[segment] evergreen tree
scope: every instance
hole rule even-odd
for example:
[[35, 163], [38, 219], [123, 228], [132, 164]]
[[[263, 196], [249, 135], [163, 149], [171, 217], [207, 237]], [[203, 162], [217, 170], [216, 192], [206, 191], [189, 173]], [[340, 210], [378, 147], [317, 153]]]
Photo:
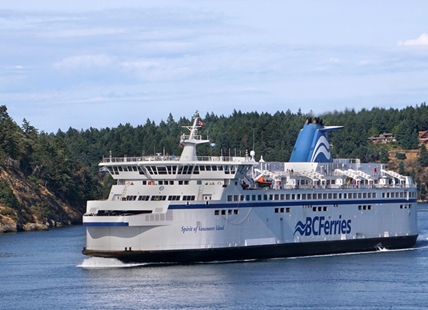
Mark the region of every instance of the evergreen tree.
[[379, 132], [377, 128], [375, 127], [371, 127], [368, 131], [368, 136], [370, 137], [374, 137], [379, 136]]
[[406, 173], [404, 163], [403, 161], [400, 161], [398, 167], [398, 173], [402, 175], [405, 175]]
[[20, 205], [17, 199], [13, 193], [11, 189], [5, 180], [1, 179], [0, 180], [0, 203], [8, 207], [15, 209], [17, 209]]
[[[107, 183], [98, 173], [98, 164], [103, 156], [109, 156], [111, 151], [113, 156], [138, 156], [164, 152], [179, 156], [182, 149], [178, 147], [181, 133], [189, 133], [181, 127], [188, 126], [192, 121], [182, 116], [176, 122], [171, 113], [167, 114], [166, 122], [162, 121], [157, 125], [149, 119], [144, 123], [135, 127], [128, 123], [112, 128], [78, 130], [71, 128], [64, 132], [60, 130], [55, 134], [40, 132], [25, 119], [20, 127], [8, 115], [6, 106], [0, 106], [0, 160], [14, 159], [24, 173], [45, 185], [59, 197], [77, 203], [83, 203], [87, 197], [100, 198], [102, 187], [100, 183]], [[242, 155], [255, 148], [257, 161], [262, 154], [267, 161], [288, 161], [294, 144], [306, 118], [313, 117], [312, 112], [305, 114], [300, 109], [294, 114], [290, 109], [273, 114], [253, 112], [246, 113], [234, 109], [230, 116], [216, 115], [212, 112], [206, 114], [203, 120], [204, 126], [198, 130], [200, 134], [218, 146], [212, 148], [208, 144], [198, 146], [198, 155]], [[336, 111], [318, 116], [324, 120], [324, 125], [343, 125], [345, 129], [329, 133], [329, 140], [333, 157], [350, 158], [358, 158], [365, 162], [389, 162], [388, 146], [373, 144], [367, 140], [369, 136], [384, 132], [393, 132], [396, 136], [397, 144], [404, 149], [413, 149], [418, 147], [418, 130], [428, 130], [428, 108], [424, 102], [420, 106], [401, 109], [384, 109], [374, 108], [370, 110], [362, 109], [359, 113], [354, 110]], [[421, 171], [421, 167], [428, 166], [428, 156], [425, 146], [421, 146], [418, 164], [414, 171]], [[428, 183], [428, 179], [419, 176], [421, 182]], [[405, 164], [400, 162], [403, 174]]]
[[414, 120], [409, 117], [404, 120], [400, 122], [396, 130], [395, 136], [400, 146], [404, 149], [416, 149], [418, 146], [418, 135], [417, 126]]
[[428, 165], [428, 153], [426, 147], [424, 143], [422, 143], [420, 147], [419, 159], [418, 159], [421, 166], [423, 167], [427, 167]]
[[380, 151], [380, 155], [379, 159], [381, 163], [388, 163], [389, 161], [389, 153], [387, 148], [385, 147], [381, 147]]

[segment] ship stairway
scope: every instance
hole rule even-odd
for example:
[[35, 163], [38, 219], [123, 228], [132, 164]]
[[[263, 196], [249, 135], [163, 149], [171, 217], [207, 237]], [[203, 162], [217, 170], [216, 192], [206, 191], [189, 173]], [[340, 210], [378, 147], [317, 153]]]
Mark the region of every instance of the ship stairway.
[[335, 169], [335, 173], [337, 174], [341, 174], [346, 176], [352, 178], [352, 179], [361, 180], [362, 177], [354, 172], [357, 172], [351, 169], [345, 170], [339, 169]]
[[281, 178], [280, 177], [278, 173], [274, 173], [270, 171], [266, 170], [260, 171], [262, 170], [256, 169], [255, 168], [255, 172], [259, 174], [254, 178], [254, 181], [256, 181], [262, 177], [266, 177], [277, 180]]
[[354, 174], [359, 176], [367, 180], [372, 181], [373, 181], [373, 180], [372, 176], [362, 171], [358, 170], [347, 169], [349, 170], [347, 171], [352, 171], [353, 174], [354, 172]]
[[400, 181], [404, 181], [406, 180], [405, 177], [393, 171], [387, 170], [383, 170], [384, 173], [395, 178], [399, 179]]
[[302, 175], [311, 179], [314, 181], [322, 180], [324, 179], [324, 175], [315, 171], [301, 171], [301, 173]]
[[129, 185], [127, 184], [126, 184], [121, 196], [122, 198], [125, 197], [126, 197], [127, 191]]
[[255, 183], [253, 179], [248, 175], [244, 175], [243, 178], [244, 180], [245, 178], [248, 182], [248, 185], [249, 183], [251, 187], [254, 187], [254, 183]]
[[202, 200], [203, 194], [203, 185], [200, 185], [199, 187], [197, 200]]

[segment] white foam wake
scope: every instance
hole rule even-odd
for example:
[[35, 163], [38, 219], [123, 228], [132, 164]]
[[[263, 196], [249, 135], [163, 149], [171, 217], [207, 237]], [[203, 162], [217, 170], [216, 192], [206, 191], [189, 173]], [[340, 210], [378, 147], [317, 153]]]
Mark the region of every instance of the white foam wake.
[[287, 259], [303, 259], [321, 257], [341, 256], [352, 255], [362, 255], [360, 254], [366, 255], [370, 255], [378, 253], [387, 252], [393, 252], [412, 251], [419, 250], [428, 248], [428, 246], [416, 246], [411, 248], [397, 249], [387, 249], [383, 247], [377, 247], [377, 249], [372, 251], [356, 252], [335, 253], [333, 254], [312, 255], [308, 256], [290, 257], [285, 258]]
[[112, 258], [91, 257], [83, 260], [81, 264], [76, 266], [76, 267], [88, 269], [92, 269], [113, 268], [125, 268], [136, 267], [146, 265], [145, 263], [124, 263], [117, 259], [113, 258]]

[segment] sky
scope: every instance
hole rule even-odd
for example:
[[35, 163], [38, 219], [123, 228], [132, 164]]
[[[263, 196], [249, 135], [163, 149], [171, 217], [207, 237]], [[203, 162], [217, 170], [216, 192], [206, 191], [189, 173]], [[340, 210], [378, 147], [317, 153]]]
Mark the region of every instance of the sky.
[[115, 127], [129, 122], [133, 126], [146, 123], [148, 118], [158, 124], [171, 113], [176, 121], [183, 117], [191, 118], [197, 109], [202, 117], [207, 113], [229, 116], [234, 111], [268, 113], [286, 111], [318, 114], [348, 109], [401, 108], [419, 105], [428, 100], [428, 1], [363, 0], [359, 1], [312, 1], [308, 0], [294, 1], [246, 1], [222, 0], [214, 1], [74, 0], [1, 0], [0, 8], [0, 105], [6, 105], [10, 116], [21, 125], [24, 118], [41, 131], [50, 132], [65, 131], [70, 127], [79, 129]]

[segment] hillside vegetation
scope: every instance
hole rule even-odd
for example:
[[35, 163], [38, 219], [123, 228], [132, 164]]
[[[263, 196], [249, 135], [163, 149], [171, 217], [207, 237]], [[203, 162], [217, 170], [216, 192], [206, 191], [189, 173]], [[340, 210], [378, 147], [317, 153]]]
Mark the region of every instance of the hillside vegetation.
[[[97, 165], [103, 156], [134, 156], [161, 153], [179, 155], [182, 150], [178, 144], [183, 125], [189, 125], [191, 120], [181, 116], [177, 122], [170, 113], [166, 120], [156, 124], [148, 118], [145, 124], [134, 127], [129, 124], [121, 124], [114, 128], [77, 130], [73, 128], [55, 133], [46, 133], [35, 128], [25, 118], [20, 126], [8, 115], [6, 106], [0, 106], [0, 232], [39, 229], [79, 223], [87, 200], [105, 198], [113, 181], [110, 176], [99, 173]], [[359, 158], [364, 162], [383, 162], [392, 170], [413, 176], [418, 185], [420, 199], [425, 200], [427, 196], [428, 173], [428, 156], [425, 146], [420, 146], [418, 140], [418, 130], [428, 130], [428, 108], [424, 102], [419, 106], [402, 109], [383, 109], [334, 111], [320, 116], [325, 125], [344, 125], [345, 129], [330, 134], [333, 157]], [[272, 114], [235, 111], [229, 116], [218, 116], [211, 112], [202, 117], [205, 124], [200, 133], [208, 137], [217, 146], [201, 145], [198, 150], [199, 155], [243, 155], [254, 148], [258, 160], [262, 154], [265, 161], [288, 161], [299, 131], [307, 117], [313, 117], [312, 113], [293, 112], [289, 111]], [[367, 138], [385, 132], [392, 132], [398, 141], [388, 144], [372, 144]]]

